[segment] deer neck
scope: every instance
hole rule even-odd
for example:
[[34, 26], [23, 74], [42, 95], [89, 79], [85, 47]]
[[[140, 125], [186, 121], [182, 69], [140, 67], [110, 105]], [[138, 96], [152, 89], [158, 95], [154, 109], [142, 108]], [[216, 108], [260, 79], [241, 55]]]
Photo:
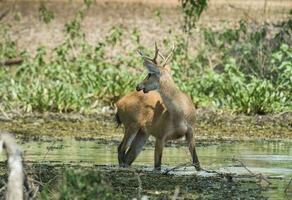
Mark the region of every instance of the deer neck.
[[180, 104], [180, 99], [182, 98], [181, 93], [182, 93], [176, 85], [171, 77], [169, 76], [170, 77], [162, 78], [160, 81], [160, 87], [158, 91], [159, 92], [164, 103], [169, 113], [170, 112], [175, 117], [179, 117], [183, 115], [183, 111]]

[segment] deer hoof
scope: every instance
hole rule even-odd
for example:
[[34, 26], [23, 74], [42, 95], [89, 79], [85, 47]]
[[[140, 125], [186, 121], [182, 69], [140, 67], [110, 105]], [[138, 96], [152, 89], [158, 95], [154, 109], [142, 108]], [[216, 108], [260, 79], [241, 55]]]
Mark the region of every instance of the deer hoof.
[[122, 163], [118, 165], [123, 168], [129, 168], [127, 167], [131, 166], [125, 163]]
[[193, 164], [195, 167], [196, 171], [201, 171], [201, 168], [199, 163], [193, 163]]
[[155, 166], [154, 171], [160, 172], [161, 171], [161, 167], [159, 166], [160, 167], [156, 167]]

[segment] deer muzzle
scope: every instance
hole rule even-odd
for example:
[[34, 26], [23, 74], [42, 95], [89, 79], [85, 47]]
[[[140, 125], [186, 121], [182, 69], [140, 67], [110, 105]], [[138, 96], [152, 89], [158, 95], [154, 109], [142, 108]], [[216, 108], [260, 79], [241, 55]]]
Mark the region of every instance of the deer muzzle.
[[143, 93], [148, 93], [149, 91], [145, 88], [143, 84], [138, 84], [136, 87], [136, 89], [137, 91], [141, 91], [142, 89]]

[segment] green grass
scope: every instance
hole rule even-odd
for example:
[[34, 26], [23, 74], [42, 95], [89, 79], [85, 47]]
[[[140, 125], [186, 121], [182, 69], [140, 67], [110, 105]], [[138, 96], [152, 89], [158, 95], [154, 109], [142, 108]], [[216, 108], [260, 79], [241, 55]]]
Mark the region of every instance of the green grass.
[[[218, 176], [203, 177], [194, 175], [177, 176], [173, 175], [162, 175], [164, 174], [137, 170], [115, 169], [99, 167], [91, 168], [78, 166], [79, 168], [71, 166], [60, 170], [59, 175], [54, 182], [44, 182], [44, 187], [41, 188], [39, 199], [99, 199], [103, 200], [112, 199], [131, 199], [135, 198], [140, 199], [144, 196], [150, 199], [172, 199], [174, 191], [177, 186], [180, 188], [179, 195], [182, 199], [214, 199], [218, 198], [235, 199], [249, 198], [259, 199], [263, 199], [263, 188], [257, 184], [254, 178], [245, 179], [233, 181], [227, 181], [223, 178]], [[52, 176], [49, 172], [47, 176]]]
[[[52, 51], [43, 46], [39, 47], [34, 57], [24, 50], [17, 50], [16, 42], [11, 39], [9, 33], [9, 26], [0, 23], [0, 60], [21, 56], [25, 60], [20, 66], [12, 67], [0, 67], [0, 108], [5, 111], [18, 110], [22, 112], [73, 112], [90, 113], [95, 112], [103, 106], [107, 105], [112, 106], [114, 102], [127, 93], [134, 90], [137, 83], [141, 80], [142, 61], [136, 54], [137, 48], [141, 48], [148, 52], [152, 52], [140, 43], [140, 34], [139, 29], [133, 30], [131, 35], [133, 48], [128, 54], [109, 57], [107, 54], [108, 48], [121, 48], [120, 43], [125, 37], [123, 27], [115, 26], [103, 40], [95, 44], [89, 44], [85, 39], [85, 35], [80, 26], [84, 16], [84, 9], [76, 14], [75, 18], [64, 25], [65, 40]], [[176, 47], [171, 64], [175, 80], [181, 89], [190, 95], [196, 104], [201, 107], [205, 106], [230, 110], [234, 112], [249, 114], [264, 114], [292, 110], [292, 92], [292, 62], [291, 35], [292, 19], [276, 24], [266, 24], [255, 27], [241, 20], [239, 28], [216, 31], [209, 29], [201, 29], [199, 33], [189, 35], [189, 40], [200, 35], [202, 39], [199, 45], [195, 47], [196, 53], [188, 50], [192, 47], [183, 34], [174, 36]], [[46, 14], [44, 22], [48, 23], [54, 17], [44, 9], [39, 11]], [[165, 40], [163, 45], [170, 46], [173, 41]], [[138, 71], [134, 66], [141, 66]]]

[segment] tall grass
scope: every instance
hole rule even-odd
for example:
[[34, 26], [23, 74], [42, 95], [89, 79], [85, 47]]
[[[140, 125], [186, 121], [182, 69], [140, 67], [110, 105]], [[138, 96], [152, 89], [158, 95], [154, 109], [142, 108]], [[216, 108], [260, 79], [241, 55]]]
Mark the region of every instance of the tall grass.
[[[103, 40], [95, 44], [89, 44], [85, 39], [85, 35], [80, 26], [83, 19], [85, 10], [81, 10], [73, 20], [67, 22], [64, 27], [66, 37], [62, 43], [52, 50], [42, 46], [39, 47], [35, 56], [30, 55], [25, 51], [19, 51], [15, 42], [9, 37], [8, 26], [0, 23], [0, 60], [21, 56], [25, 60], [20, 66], [12, 67], [0, 66], [0, 106], [6, 111], [18, 109], [24, 112], [36, 111], [41, 112], [47, 111], [56, 112], [94, 112], [105, 105], [111, 105], [122, 96], [135, 89], [136, 84], [141, 78], [141, 73], [134, 66], [142, 66], [141, 59], [135, 54], [136, 49], [141, 48], [149, 52], [140, 42], [140, 33], [138, 29], [133, 30], [131, 36], [133, 49], [129, 54], [108, 56], [108, 48], [120, 48], [120, 41], [129, 36], [125, 35], [122, 27], [114, 27]], [[248, 114], [263, 114], [291, 110], [292, 106], [292, 56], [291, 41], [292, 19], [278, 24], [266, 24], [254, 27], [247, 23], [241, 21], [238, 28], [215, 31], [208, 29], [201, 29], [196, 36], [200, 35], [203, 39], [196, 48], [196, 52], [189, 52], [187, 57], [185, 53], [186, 45], [191, 46], [184, 35], [175, 35], [176, 48], [171, 64], [175, 81], [181, 89], [188, 93], [199, 106], [211, 106]], [[48, 15], [46, 10], [42, 9], [41, 12], [47, 13], [44, 21], [49, 23], [53, 15]], [[166, 47], [174, 41], [164, 40]]]

